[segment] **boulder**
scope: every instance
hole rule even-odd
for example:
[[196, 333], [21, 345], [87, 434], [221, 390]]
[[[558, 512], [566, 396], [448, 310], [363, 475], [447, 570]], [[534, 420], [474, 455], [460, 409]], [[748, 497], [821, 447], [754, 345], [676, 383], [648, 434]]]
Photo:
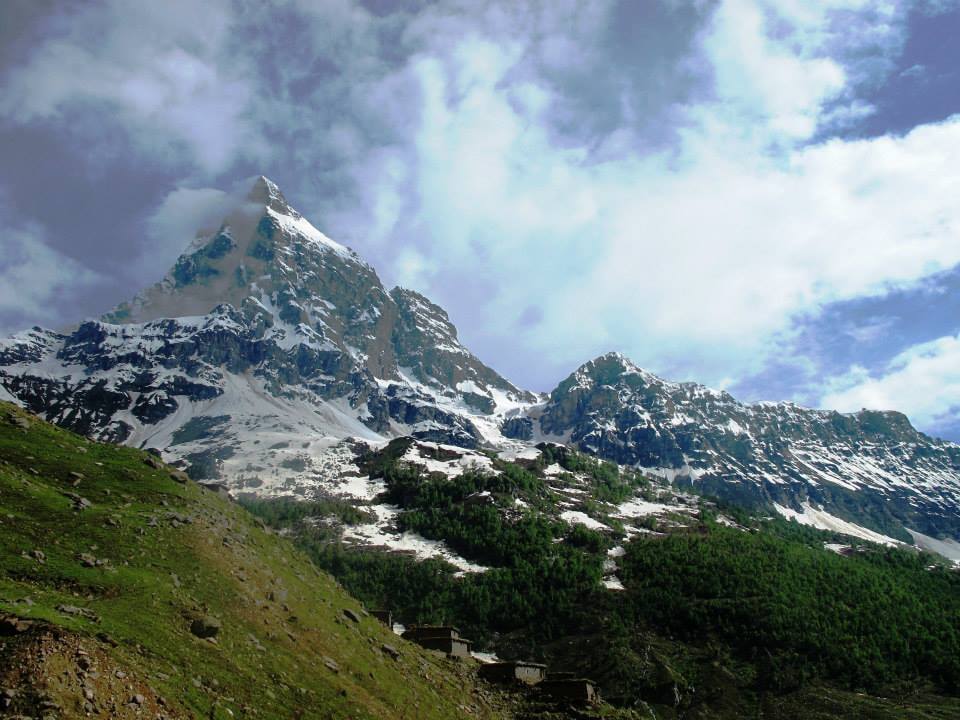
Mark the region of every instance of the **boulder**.
[[221, 622], [217, 619], [211, 616], [206, 616], [194, 619], [191, 624], [190, 629], [192, 634], [200, 638], [212, 638], [218, 635], [222, 627]]
[[12, 615], [0, 616], [0, 636], [7, 635], [13, 635], [22, 633], [28, 631], [32, 626], [34, 622]]
[[190, 480], [189, 475], [185, 472], [181, 470], [177, 469], [172, 469], [169, 474], [170, 478], [174, 481], [180, 484], [185, 484]]
[[64, 614], [85, 618], [94, 622], [99, 622], [100, 619], [98, 615], [92, 611], [85, 608], [64, 604], [56, 605], [56, 610]]

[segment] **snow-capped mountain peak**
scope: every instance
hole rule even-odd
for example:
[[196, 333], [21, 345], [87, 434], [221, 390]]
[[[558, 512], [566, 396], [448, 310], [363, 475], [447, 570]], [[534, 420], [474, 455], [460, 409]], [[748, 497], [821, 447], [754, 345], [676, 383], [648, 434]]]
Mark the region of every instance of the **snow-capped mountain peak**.
[[[329, 238], [317, 229], [287, 202], [279, 188], [262, 175], [254, 183], [246, 198], [226, 214], [215, 233], [194, 238], [160, 282], [137, 295], [133, 300], [121, 304], [103, 319], [112, 322], [142, 322], [163, 317], [195, 316], [205, 314], [218, 304], [228, 303], [240, 309], [247, 300], [267, 306], [276, 300], [284, 288], [301, 294], [311, 292], [310, 281], [314, 275], [340, 271], [348, 274], [373, 275], [373, 270], [352, 251]], [[328, 264], [343, 267], [326, 268]]]
[[351, 251], [326, 237], [286, 201], [278, 186], [262, 176], [214, 232], [190, 242], [163, 280], [99, 320], [84, 323], [65, 336], [38, 329], [0, 345], [0, 383], [6, 394], [47, 418], [88, 435], [143, 446], [157, 446], [190, 467], [194, 476], [244, 484], [257, 467], [278, 483], [313, 473], [311, 458], [348, 435], [374, 441], [399, 435], [472, 447], [502, 440], [499, 417], [508, 410], [514, 412], [537, 399], [513, 386], [463, 347], [446, 312], [418, 293], [400, 289], [387, 292], [373, 268]]
[[264, 175], [259, 175], [254, 181], [247, 195], [247, 200], [258, 205], [268, 207], [282, 214], [300, 216], [288, 203], [278, 185]]

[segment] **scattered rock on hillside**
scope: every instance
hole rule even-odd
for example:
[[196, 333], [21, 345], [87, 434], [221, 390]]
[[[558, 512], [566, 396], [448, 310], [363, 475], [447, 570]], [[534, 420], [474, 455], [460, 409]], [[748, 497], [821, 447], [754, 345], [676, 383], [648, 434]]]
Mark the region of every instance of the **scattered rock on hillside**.
[[[0, 716], [25, 718], [106, 717], [130, 720], [138, 718], [165, 718], [169, 720], [186, 716], [173, 709], [161, 709], [163, 703], [154, 690], [134, 676], [117, 669], [114, 660], [89, 638], [37, 622], [32, 631], [7, 640], [4, 649], [4, 662], [0, 669], [0, 687], [11, 689], [0, 691]], [[64, 668], [75, 668], [76, 672], [64, 672]], [[139, 703], [133, 699], [138, 695], [142, 698]]]
[[175, 512], [169, 512], [166, 516], [174, 528], [191, 523], [192, 521], [189, 516]]
[[25, 430], [29, 429], [31, 425], [30, 421], [23, 417], [18, 415], [14, 415], [10, 417], [10, 422], [14, 425], [20, 428]]
[[85, 608], [64, 604], [56, 605], [56, 610], [64, 614], [85, 618], [94, 622], [99, 622], [100, 620], [99, 616], [95, 613]]
[[186, 472], [178, 469], [172, 469], [169, 474], [171, 479], [180, 484], [186, 484], [190, 478], [189, 477]]
[[194, 619], [191, 624], [190, 631], [197, 637], [206, 639], [216, 637], [219, 633], [222, 626], [219, 620], [211, 616], [205, 616], [205, 617]]
[[0, 616], [0, 635], [11, 635], [18, 634], [28, 631], [32, 626], [34, 622], [12, 615]]
[[91, 501], [75, 493], [70, 492], [66, 492], [62, 494], [73, 502], [73, 510], [81, 511], [92, 507]]

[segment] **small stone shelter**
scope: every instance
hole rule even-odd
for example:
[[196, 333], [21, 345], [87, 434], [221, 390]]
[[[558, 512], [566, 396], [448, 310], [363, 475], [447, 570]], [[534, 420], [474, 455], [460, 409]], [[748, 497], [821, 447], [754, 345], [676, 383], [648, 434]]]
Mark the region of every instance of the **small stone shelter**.
[[478, 673], [480, 677], [493, 682], [521, 682], [532, 685], [542, 682], [546, 676], [546, 665], [522, 661], [512, 661], [510, 662], [500, 662], [486, 663], [480, 667]]
[[543, 691], [556, 698], [565, 700], [577, 704], [594, 704], [600, 700], [594, 684], [591, 680], [583, 678], [573, 678], [549, 676], [538, 685]]
[[416, 643], [428, 649], [441, 651], [449, 656], [460, 657], [469, 657], [472, 641], [461, 637], [459, 629], [451, 626], [416, 626], [405, 631], [401, 637]]

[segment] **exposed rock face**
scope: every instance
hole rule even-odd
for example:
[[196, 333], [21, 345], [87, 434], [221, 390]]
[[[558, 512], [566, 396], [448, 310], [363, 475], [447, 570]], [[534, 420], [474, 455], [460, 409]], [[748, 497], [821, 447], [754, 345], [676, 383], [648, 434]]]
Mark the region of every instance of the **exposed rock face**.
[[[195, 238], [164, 279], [98, 321], [85, 322], [67, 335], [36, 328], [0, 343], [0, 387], [32, 411], [72, 430], [105, 440], [167, 449], [167, 454], [190, 465], [189, 474], [196, 479], [220, 478], [243, 444], [264, 443], [250, 471], [275, 468], [284, 453], [265, 453], [272, 436], [305, 438], [307, 443], [352, 435], [373, 439], [403, 434], [471, 447], [493, 440], [498, 421], [475, 423], [474, 418], [498, 413], [498, 407], [534, 402], [534, 396], [519, 390], [482, 363], [459, 343], [456, 331], [443, 310], [415, 292], [398, 288], [387, 292], [373, 269], [353, 252], [324, 236], [287, 203], [275, 184], [260, 177], [247, 197], [211, 235]], [[204, 418], [201, 433], [190, 423]]]
[[863, 411], [852, 415], [806, 409], [789, 403], [741, 404], [728, 394], [691, 383], [670, 383], [638, 368], [620, 354], [607, 354], [584, 365], [555, 388], [539, 419], [543, 433], [562, 437], [583, 450], [618, 463], [642, 467], [682, 484], [692, 484], [710, 494], [741, 503], [773, 503], [800, 510], [805, 501], [827, 509], [833, 514], [907, 540], [903, 526], [931, 535], [960, 536], [960, 446], [931, 438], [914, 429], [901, 413]]
[[532, 440], [533, 436], [534, 424], [532, 419], [527, 417], [515, 417], [505, 420], [501, 426], [501, 432], [506, 437], [526, 441]]
[[442, 389], [455, 389], [467, 404], [481, 412], [492, 413], [496, 408], [495, 394], [517, 397], [531, 403], [536, 399], [531, 393], [519, 392], [515, 387], [482, 363], [459, 343], [457, 331], [444, 310], [419, 293], [399, 287], [393, 289], [390, 294], [397, 306], [398, 316], [392, 339], [397, 361], [400, 367], [409, 369], [414, 377], [427, 384]]

